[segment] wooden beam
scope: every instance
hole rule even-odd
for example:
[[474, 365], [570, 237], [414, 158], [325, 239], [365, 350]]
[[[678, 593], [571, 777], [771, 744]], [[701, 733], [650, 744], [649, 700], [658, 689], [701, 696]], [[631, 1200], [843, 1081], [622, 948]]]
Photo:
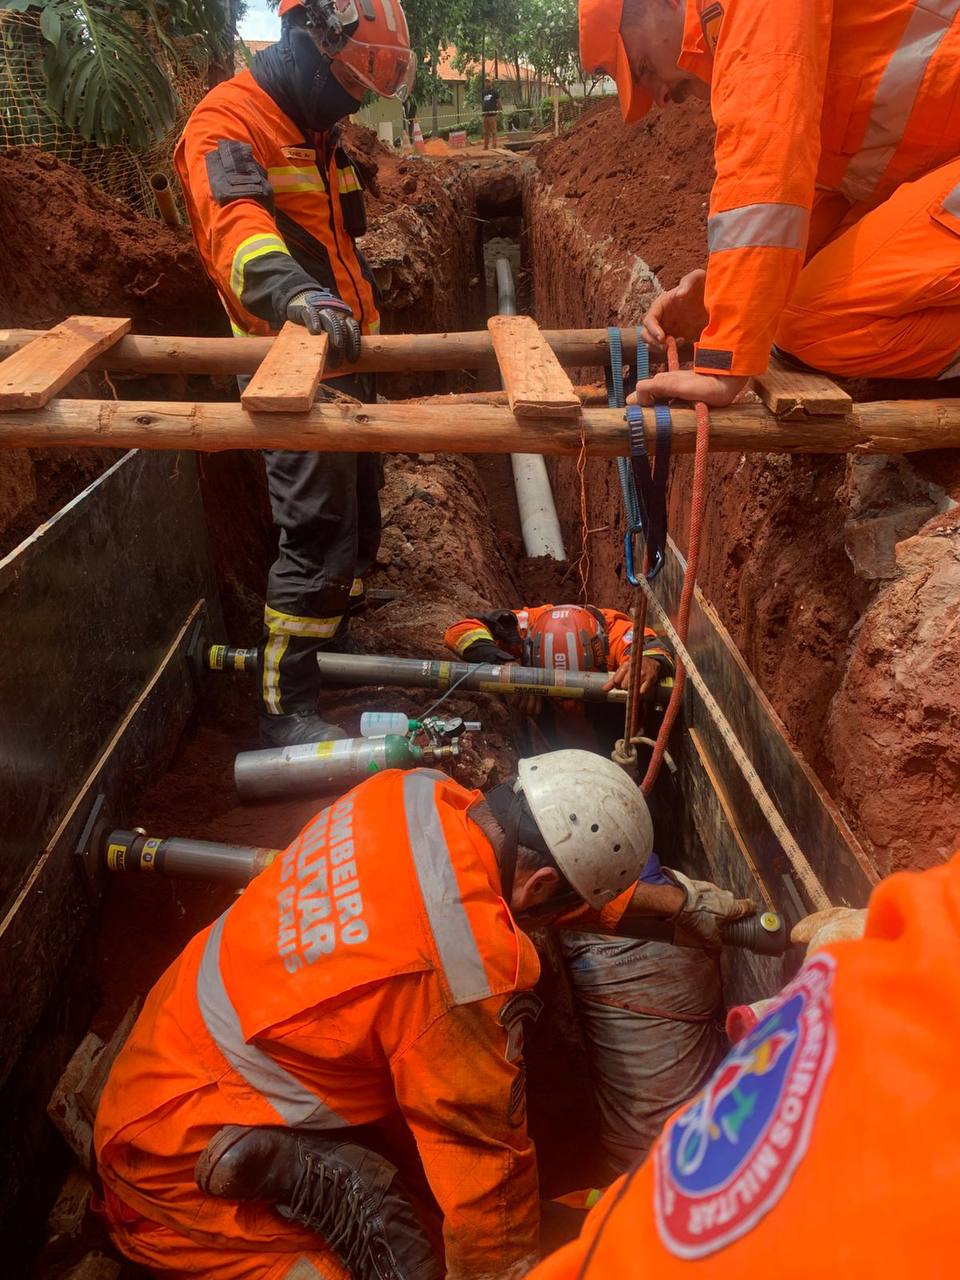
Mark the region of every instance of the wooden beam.
[[95, 358], [130, 330], [130, 319], [100, 317], [72, 316], [50, 330], [39, 334], [0, 363], [0, 411], [36, 408], [46, 405], [71, 379], [88, 367]]
[[241, 394], [241, 404], [246, 411], [287, 412], [306, 411], [311, 407], [321, 380], [327, 356], [329, 339], [327, 335], [312, 336], [302, 325], [287, 321], [248, 385]]
[[825, 375], [794, 370], [771, 356], [767, 372], [754, 380], [756, 390], [766, 407], [779, 418], [790, 418], [804, 415], [829, 416], [852, 413], [854, 403], [851, 396]]
[[[220, 375], [253, 374], [265, 358], [274, 339], [267, 337], [219, 338], [127, 335], [95, 361], [91, 368], [130, 374], [174, 373]], [[325, 377], [335, 377], [347, 372], [379, 372], [442, 371], [497, 367], [491, 336], [487, 331], [435, 334], [376, 335], [362, 338], [360, 359], [346, 369], [327, 370]], [[606, 329], [580, 330], [542, 330], [543, 336], [562, 364], [571, 367], [605, 367], [609, 361]], [[41, 330], [0, 329], [0, 357], [11, 354], [46, 332]], [[633, 345], [625, 340], [624, 359], [631, 362], [636, 357]]]
[[[316, 403], [308, 412], [294, 414], [246, 413], [238, 403], [125, 402], [60, 399], [39, 410], [27, 410], [0, 415], [0, 447], [90, 447], [177, 449], [212, 451], [238, 448], [331, 451], [578, 454], [581, 444], [581, 424], [567, 420], [518, 420], [506, 407], [460, 406], [454, 414], [446, 407], [401, 402], [354, 405]], [[858, 405], [852, 413], [834, 418], [777, 419], [760, 405], [736, 405], [711, 412], [711, 450], [718, 452], [822, 453], [906, 453], [937, 448], [960, 448], [960, 399], [939, 401], [871, 402]], [[588, 455], [613, 457], [627, 453], [623, 410], [587, 407], [582, 411], [583, 437]], [[693, 452], [696, 428], [693, 409], [673, 409], [673, 450], [680, 454]], [[650, 449], [656, 444], [652, 414], [647, 413], [644, 424]]]
[[564, 418], [578, 420], [581, 406], [569, 378], [532, 318], [527, 315], [491, 316], [488, 326], [510, 408], [518, 419]]

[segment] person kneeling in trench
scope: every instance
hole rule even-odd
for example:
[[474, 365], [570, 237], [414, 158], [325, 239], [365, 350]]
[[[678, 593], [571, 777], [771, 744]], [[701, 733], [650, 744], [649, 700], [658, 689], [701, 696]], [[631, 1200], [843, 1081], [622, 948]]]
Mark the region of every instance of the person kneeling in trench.
[[[666, 1118], [701, 1087], [723, 1053], [720, 971], [716, 953], [702, 949], [564, 930], [556, 938], [590, 1060], [591, 1080], [599, 1114], [601, 1160], [592, 1168], [599, 1182], [612, 1180], [648, 1151]], [[634, 626], [627, 614], [610, 608], [546, 604], [513, 610], [501, 609], [458, 620], [445, 631], [444, 643], [464, 660], [609, 672], [608, 688], [628, 686]], [[623, 704], [527, 698], [523, 707], [535, 717], [535, 730], [550, 746], [583, 746], [608, 753], [623, 730]], [[646, 627], [639, 676], [649, 712], [658, 693], [672, 687], [675, 668], [669, 641]], [[666, 883], [656, 854], [650, 854], [641, 878], [652, 885]]]
[[677, 936], [718, 946], [721, 923], [753, 913], [754, 903], [668, 871], [667, 883], [651, 885], [639, 879], [652, 847], [652, 824], [641, 792], [619, 767], [591, 752], [561, 751], [520, 760], [517, 777], [482, 795], [433, 770], [387, 771], [363, 783], [322, 810], [216, 922], [194, 938], [153, 988], [105, 1086], [95, 1126], [95, 1152], [111, 1234], [123, 1253], [157, 1277], [262, 1280], [348, 1276], [361, 1280], [520, 1278], [538, 1256], [539, 1203], [535, 1152], [527, 1134], [522, 1020], [536, 1009], [537, 954], [524, 929], [544, 920], [613, 930], [645, 916], [671, 921]]

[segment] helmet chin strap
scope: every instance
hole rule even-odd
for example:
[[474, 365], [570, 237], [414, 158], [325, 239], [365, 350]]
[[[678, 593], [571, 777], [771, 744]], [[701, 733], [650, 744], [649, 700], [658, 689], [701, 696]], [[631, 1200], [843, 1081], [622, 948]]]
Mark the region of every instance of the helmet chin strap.
[[515, 792], [503, 824], [504, 840], [499, 860], [502, 896], [510, 908], [514, 888], [519, 842], [520, 825], [523, 814], [523, 796], [521, 792]]

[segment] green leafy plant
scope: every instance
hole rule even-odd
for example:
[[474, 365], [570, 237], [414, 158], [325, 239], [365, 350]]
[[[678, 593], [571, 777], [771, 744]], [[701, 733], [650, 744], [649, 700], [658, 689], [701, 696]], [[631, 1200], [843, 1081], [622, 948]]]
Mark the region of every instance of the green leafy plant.
[[0, 10], [18, 12], [39, 11], [40, 31], [48, 45], [44, 65], [49, 105], [66, 125], [102, 147], [124, 141], [143, 148], [164, 136], [174, 124], [178, 102], [176, 92], [157, 53], [169, 43], [153, 4], [126, 1], [122, 4], [103, 0], [0, 0]]

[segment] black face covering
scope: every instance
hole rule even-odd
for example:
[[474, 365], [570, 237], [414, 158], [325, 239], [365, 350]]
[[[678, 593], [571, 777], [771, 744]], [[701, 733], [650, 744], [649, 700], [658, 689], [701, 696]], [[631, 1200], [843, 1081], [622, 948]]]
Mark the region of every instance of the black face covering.
[[320, 51], [303, 23], [302, 12], [296, 10], [283, 18], [281, 40], [255, 55], [250, 70], [258, 85], [273, 98], [282, 111], [302, 129], [305, 135], [325, 132], [358, 108], [360, 101], [343, 88], [332, 73], [330, 59]]

